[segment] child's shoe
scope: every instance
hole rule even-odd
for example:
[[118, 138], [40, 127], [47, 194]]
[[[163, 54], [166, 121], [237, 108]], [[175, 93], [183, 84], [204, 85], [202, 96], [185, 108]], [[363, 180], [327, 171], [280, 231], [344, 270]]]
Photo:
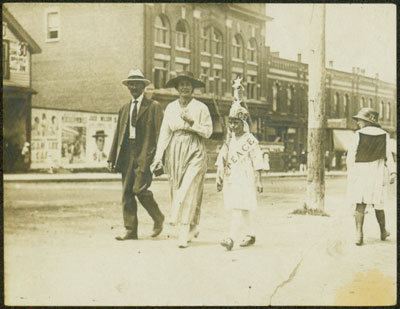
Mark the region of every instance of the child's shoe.
[[241, 247], [244, 247], [252, 245], [255, 243], [255, 236], [253, 236], [247, 235], [242, 241], [240, 244]]
[[231, 238], [228, 238], [224, 239], [224, 240], [220, 242], [221, 246], [225, 247], [229, 252], [233, 247], [234, 243], [232, 239]]

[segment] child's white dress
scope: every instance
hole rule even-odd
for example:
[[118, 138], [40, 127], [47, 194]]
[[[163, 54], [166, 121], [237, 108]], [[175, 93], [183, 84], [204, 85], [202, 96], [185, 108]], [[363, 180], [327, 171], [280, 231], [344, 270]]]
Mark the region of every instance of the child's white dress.
[[223, 186], [224, 206], [228, 209], [232, 209], [253, 210], [257, 208], [256, 188], [255, 179], [255, 171], [265, 169], [262, 153], [257, 139], [250, 133], [245, 133], [237, 139], [233, 133], [228, 147], [224, 144], [219, 153], [216, 163], [218, 168], [217, 175], [223, 175]]

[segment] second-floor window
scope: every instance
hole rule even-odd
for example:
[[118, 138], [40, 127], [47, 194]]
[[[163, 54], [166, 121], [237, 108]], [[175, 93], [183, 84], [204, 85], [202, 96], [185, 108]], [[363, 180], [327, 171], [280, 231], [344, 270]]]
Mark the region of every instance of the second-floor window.
[[239, 59], [243, 59], [243, 45], [242, 40], [240, 36], [241, 35], [235, 35], [232, 40], [233, 50], [233, 58]]
[[60, 36], [60, 15], [58, 10], [53, 10], [55, 11], [51, 11], [47, 12], [46, 21], [47, 29], [46, 40], [49, 41], [55, 41], [59, 40]]
[[291, 86], [290, 85], [287, 89], [287, 105], [290, 111], [293, 111], [294, 107], [293, 106], [293, 87]]
[[212, 52], [217, 55], [222, 55], [222, 35], [217, 29], [213, 28], [212, 46]]
[[210, 53], [210, 32], [211, 28], [202, 28], [201, 31], [201, 51], [204, 52]]
[[176, 46], [180, 48], [189, 49], [189, 35], [187, 27], [184, 21], [183, 22], [182, 20], [178, 22], [176, 26]]
[[278, 100], [278, 96], [279, 86], [277, 83], [275, 83], [272, 88], [272, 109], [273, 111], [277, 111]]
[[257, 77], [252, 75], [248, 75], [247, 78], [247, 98], [250, 99], [257, 99]]
[[382, 100], [379, 105], [379, 119], [383, 119], [384, 113], [384, 103]]
[[391, 112], [391, 107], [390, 102], [387, 103], [386, 112], [386, 119], [389, 120], [390, 120]]
[[343, 116], [346, 117], [347, 117], [347, 108], [349, 101], [349, 97], [346, 93], [343, 98]]
[[9, 51], [9, 41], [5, 40], [3, 40], [2, 43], [2, 63], [3, 75], [3, 79], [9, 79], [10, 72]]
[[169, 28], [168, 22], [167, 21], [165, 17], [161, 16], [157, 16], [155, 20], [155, 42], [158, 43], [166, 45], [170, 45]]
[[366, 104], [365, 99], [364, 97], [361, 97], [360, 102], [360, 109], [364, 107], [366, 107], [365, 102]]
[[369, 107], [372, 108], [373, 108], [373, 102], [372, 98], [370, 98], [368, 104]]
[[169, 62], [167, 61], [159, 60], [155, 60], [154, 63], [154, 87], [155, 89], [159, 89], [164, 87], [167, 81], [168, 75], [168, 68]]
[[257, 47], [256, 43], [254, 39], [252, 39], [248, 41], [248, 61], [256, 63], [257, 61]]
[[338, 112], [339, 102], [340, 104], [339, 99], [339, 93], [336, 92], [334, 96], [332, 111], [332, 116], [336, 116]]

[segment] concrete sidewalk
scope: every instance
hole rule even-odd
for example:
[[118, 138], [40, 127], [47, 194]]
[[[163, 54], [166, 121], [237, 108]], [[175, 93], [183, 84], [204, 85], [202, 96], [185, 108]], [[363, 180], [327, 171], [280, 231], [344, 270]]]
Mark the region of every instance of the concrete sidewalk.
[[[3, 181], [6, 182], [88, 182], [117, 181], [121, 181], [121, 174], [117, 173], [101, 173], [94, 172], [90, 173], [55, 173], [51, 174], [41, 173], [8, 174], [3, 174]], [[306, 173], [302, 172], [271, 172], [266, 175], [264, 173], [264, 177], [273, 177], [277, 178], [286, 177], [306, 177]], [[327, 176], [342, 176], [346, 175], [346, 171], [331, 171], [324, 174]], [[152, 181], [166, 181], [168, 176], [164, 174], [159, 177], [154, 177]], [[215, 173], [206, 173], [206, 179], [215, 179], [216, 175]]]

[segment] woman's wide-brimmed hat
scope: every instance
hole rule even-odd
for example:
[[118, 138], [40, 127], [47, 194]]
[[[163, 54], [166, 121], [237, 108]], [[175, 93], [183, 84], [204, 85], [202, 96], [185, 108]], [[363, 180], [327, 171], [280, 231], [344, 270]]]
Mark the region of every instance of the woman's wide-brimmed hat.
[[369, 107], [364, 107], [359, 111], [357, 115], [353, 116], [352, 118], [356, 120], [360, 119], [376, 125], [379, 125], [378, 120], [379, 113], [377, 112], [373, 109]]
[[96, 133], [91, 137], [96, 137], [94, 138], [101, 137], [107, 137], [107, 136], [104, 131], [105, 130], [97, 130]]
[[133, 69], [129, 71], [128, 78], [123, 80], [122, 83], [126, 86], [128, 86], [128, 83], [131, 82], [137, 81], [142, 82], [146, 85], [145, 86], [149, 85], [151, 82], [147, 79], [145, 79], [143, 73], [138, 69]]
[[178, 72], [177, 77], [171, 79], [166, 83], [165, 88], [173, 88], [171, 87], [177, 88], [179, 81], [184, 79], [189, 80], [192, 84], [193, 88], [198, 88], [205, 87], [205, 83], [200, 80], [196, 78], [195, 78], [193, 73], [189, 71], [181, 71], [183, 72]]

